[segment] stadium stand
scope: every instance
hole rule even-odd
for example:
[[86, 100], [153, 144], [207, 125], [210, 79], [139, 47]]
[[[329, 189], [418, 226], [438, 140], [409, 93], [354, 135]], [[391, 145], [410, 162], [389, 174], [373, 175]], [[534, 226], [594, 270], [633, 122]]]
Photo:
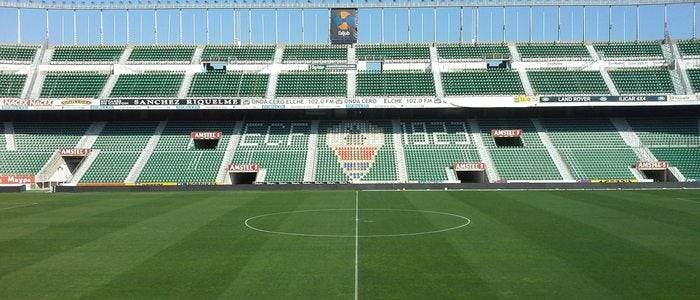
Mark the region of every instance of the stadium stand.
[[307, 72], [306, 72], [292, 72], [288, 73], [283, 73], [279, 74], [276, 95], [278, 97], [345, 97], [347, 94], [347, 77], [346, 73]]
[[21, 96], [22, 90], [25, 84], [27, 76], [26, 75], [12, 74], [0, 74], [0, 97], [14, 98], [18, 98]]
[[[169, 122], [165, 128], [163, 133], [150, 158], [138, 178], [137, 182], [170, 182], [214, 184], [229, 138], [233, 131], [234, 123], [212, 122]], [[218, 131], [224, 133], [215, 149], [196, 149], [190, 134], [195, 131]]]
[[90, 124], [77, 122], [63, 123], [35, 122], [14, 122], [14, 136], [16, 147], [16, 151], [8, 151], [4, 148], [0, 149], [0, 174], [36, 174], [44, 165], [56, 150], [63, 148], [74, 148], [87, 129]]
[[210, 72], [199, 73], [195, 74], [188, 94], [189, 97], [264, 97], [268, 82], [268, 74], [254, 74], [218, 71], [208, 71]]
[[585, 45], [581, 43], [527, 43], [523, 44], [518, 44], [517, 48], [520, 54], [523, 59], [544, 59], [548, 60], [555, 59], [591, 59], [590, 55]]
[[204, 48], [202, 55], [202, 62], [267, 62], [272, 61], [275, 53], [275, 47], [271, 46], [215, 46], [209, 45]]
[[700, 41], [694, 40], [688, 40], [684, 41], [678, 41], [677, 44], [678, 49], [681, 55], [685, 57], [686, 56], [690, 57], [695, 56], [700, 56]]
[[284, 48], [283, 59], [285, 61], [347, 61], [347, 46], [290, 46]]
[[[501, 179], [510, 180], [560, 180], [562, 179], [555, 165], [540, 139], [536, 129], [530, 120], [524, 119], [484, 119], [479, 121], [481, 131], [482, 139], [491, 156], [497, 171]], [[491, 134], [491, 129], [514, 129], [512, 128], [523, 129], [522, 142], [522, 146], [497, 146]]]
[[320, 122], [319, 129], [317, 155], [316, 182], [351, 182], [355, 181], [372, 182], [394, 182], [398, 180], [397, 174], [392, 132], [392, 124], [388, 121], [375, 121], [371, 122], [355, 121], [348, 122]]
[[700, 69], [687, 69], [686, 71], [692, 88], [695, 93], [699, 93], [700, 91]]
[[454, 44], [452, 45], [438, 45], [437, 50], [440, 58], [444, 59], [465, 60], [503, 59], [509, 59], [511, 55], [508, 46], [505, 44], [480, 44], [472, 45]]
[[107, 123], [92, 147], [92, 149], [100, 150], [99, 155], [81, 179], [81, 183], [119, 183], [124, 182], [131, 169], [157, 126], [157, 122], [117, 122], [115, 123]]
[[650, 68], [646, 69], [629, 69], [609, 70], [608, 72], [618, 91], [622, 94], [671, 94], [675, 93], [673, 83], [669, 71], [665, 69], [655, 69]]
[[608, 119], [542, 119], [542, 123], [546, 128], [552, 142], [557, 148], [568, 165], [573, 176], [578, 179], [604, 180], [609, 179], [634, 179], [634, 175], [628, 170], [639, 160], [631, 148], [627, 146], [618, 132]]
[[245, 125], [233, 158], [232, 164], [255, 164], [266, 170], [265, 182], [275, 183], [304, 182], [305, 162], [306, 163], [311, 123], [307, 122], [249, 122]]
[[195, 50], [195, 46], [136, 46], [131, 53], [128, 60], [132, 62], [190, 62], [194, 54]]
[[92, 72], [52, 72], [46, 74], [41, 92], [41, 98], [59, 98], [63, 97], [72, 98], [97, 98], [102, 91], [109, 76], [108, 74]]
[[412, 182], [439, 182], [448, 180], [446, 169], [458, 162], [481, 162], [479, 155], [469, 135], [469, 125], [463, 121], [406, 121], [401, 123], [402, 131], [402, 140], [406, 161], [408, 180]]
[[596, 71], [579, 71], [557, 70], [543, 70], [539, 71], [528, 71], [527, 73], [533, 88], [537, 94], [549, 95], [566, 94], [601, 94], [606, 95], [610, 93], [600, 72]]
[[599, 56], [604, 59], [618, 59], [622, 58], [645, 59], [653, 58], [656, 59], [663, 59], [663, 54], [661, 44], [657, 41], [643, 41], [639, 42], [619, 42], [599, 43], [595, 43], [594, 47]]
[[163, 97], [172, 98], [176, 97], [182, 83], [184, 77], [184, 73], [164, 72], [147, 72], [140, 74], [121, 74], [112, 90], [110, 97], [114, 98], [125, 97]]
[[425, 45], [358, 45], [356, 51], [356, 58], [359, 60], [372, 61], [395, 60], [428, 60], [430, 57], [429, 47]]
[[479, 71], [470, 71], [442, 73], [442, 81], [445, 94], [450, 96], [455, 95], [524, 95], [525, 92], [519, 76], [517, 72], [507, 71], [477, 70]]
[[124, 51], [124, 47], [120, 46], [56, 46], [53, 51], [52, 62], [117, 62]]
[[37, 51], [37, 47], [32, 46], [10, 45], [0, 45], [0, 61], [17, 62], [30, 62], [34, 57]]
[[361, 72], [357, 74], [357, 88], [356, 95], [361, 96], [435, 96], [435, 88], [433, 76], [430, 72], [417, 72], [407, 71], [405, 72]]

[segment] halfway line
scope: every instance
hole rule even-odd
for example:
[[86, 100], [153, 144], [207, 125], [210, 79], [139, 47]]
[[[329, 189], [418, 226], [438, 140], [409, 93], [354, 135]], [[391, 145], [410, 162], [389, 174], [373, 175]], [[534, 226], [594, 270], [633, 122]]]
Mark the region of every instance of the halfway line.
[[356, 223], [355, 230], [355, 300], [359, 298], [358, 291], [359, 293], [359, 277], [358, 264], [359, 242], [359, 193], [360, 192], [356, 191], [355, 204], [355, 225]]

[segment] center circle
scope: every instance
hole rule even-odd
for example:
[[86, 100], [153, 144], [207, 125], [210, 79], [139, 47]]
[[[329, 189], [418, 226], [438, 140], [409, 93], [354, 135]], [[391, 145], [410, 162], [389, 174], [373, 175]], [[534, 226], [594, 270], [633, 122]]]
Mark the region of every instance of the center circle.
[[467, 217], [451, 213], [422, 210], [398, 209], [320, 209], [312, 210], [286, 211], [260, 215], [248, 218], [244, 221], [244, 225], [248, 228], [259, 232], [292, 236], [319, 237], [352, 238], [396, 237], [434, 234], [459, 229], [469, 225], [471, 221]]

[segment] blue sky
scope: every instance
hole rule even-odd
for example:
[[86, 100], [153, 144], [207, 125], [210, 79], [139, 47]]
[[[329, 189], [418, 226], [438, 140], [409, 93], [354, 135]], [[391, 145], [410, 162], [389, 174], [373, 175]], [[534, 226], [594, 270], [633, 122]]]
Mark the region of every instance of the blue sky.
[[[252, 10], [252, 23], [248, 19], [248, 10], [241, 10], [239, 29], [234, 30], [232, 10], [209, 10], [210, 44], [231, 44], [235, 40], [242, 43], [265, 44], [275, 43], [275, 31], [274, 10]], [[437, 24], [434, 24], [433, 9], [411, 9], [410, 28], [410, 42], [460, 42], [460, 9], [441, 8], [437, 10]], [[553, 41], [557, 39], [557, 10], [554, 6], [533, 9], [532, 40], [537, 41]], [[326, 44], [328, 39], [328, 10], [304, 10], [304, 42], [310, 44]], [[389, 43], [409, 41], [407, 9], [403, 9], [384, 9], [384, 42]], [[155, 44], [153, 11], [130, 11], [130, 43], [135, 44]], [[668, 5], [669, 32], [674, 39], [692, 38], [692, 4]], [[613, 7], [611, 40], [634, 40], [636, 28], [636, 7]], [[73, 16], [71, 11], [49, 11], [50, 39], [51, 44], [74, 44]], [[479, 8], [479, 41], [502, 41], [503, 12], [501, 8]], [[640, 40], [663, 39], [663, 6], [642, 6], [640, 10]], [[278, 39], [280, 43], [302, 43], [301, 10], [279, 10]], [[360, 9], [358, 23], [359, 43], [379, 43], [382, 39], [380, 9]], [[505, 38], [509, 41], [528, 41], [529, 12], [527, 8], [512, 7], [506, 9], [506, 27]], [[183, 15], [183, 43], [188, 44], [205, 44], [205, 10], [184, 10]], [[43, 10], [22, 10], [22, 43], [36, 43], [44, 42], [45, 15]], [[608, 7], [588, 7], [586, 11], [586, 40], [608, 41]], [[122, 11], [104, 11], [104, 44], [126, 44], [126, 13]], [[79, 11], [77, 17], [77, 44], [99, 44], [99, 13], [95, 11]], [[158, 11], [158, 44], [179, 44], [179, 19], [177, 10]], [[562, 7], [561, 12], [562, 23], [561, 40], [581, 40], [583, 35], [582, 22], [583, 15], [581, 7]], [[0, 24], [2, 28], [1, 43], [17, 43], [16, 9], [0, 9]], [[462, 32], [464, 41], [471, 41], [474, 29], [473, 23], [474, 17], [472, 9], [465, 7]], [[253, 24], [251, 41], [248, 34], [248, 24]], [[433, 34], [433, 26], [437, 27], [437, 35]]]

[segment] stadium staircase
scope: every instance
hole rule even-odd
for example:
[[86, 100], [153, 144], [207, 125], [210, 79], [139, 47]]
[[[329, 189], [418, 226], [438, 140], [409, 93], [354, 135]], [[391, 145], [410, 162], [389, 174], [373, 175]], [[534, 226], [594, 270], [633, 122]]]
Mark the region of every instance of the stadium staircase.
[[356, 52], [356, 48], [354, 47], [348, 47], [347, 54], [347, 60], [348, 64], [355, 64], [357, 63]]
[[534, 90], [528, 76], [527, 71], [525, 68], [521, 67], [517, 69], [518, 75], [523, 86], [524, 91], [527, 96], [534, 96], [535, 94]]
[[108, 98], [115, 86], [118, 80], [119, 76], [118, 74], [111, 74], [105, 83], [104, 87], [101, 92], [99, 97], [100, 99], [104, 99]]
[[93, 122], [88, 128], [85, 133], [77, 143], [76, 148], [80, 148], [91, 149], [95, 142], [102, 132], [107, 122]]
[[[640, 161], [658, 161], [654, 155], [641, 143], [641, 141], [637, 135], [632, 129], [626, 120], [622, 118], [610, 118], [611, 123], [614, 125], [623, 140], [635, 153]], [[636, 176], [638, 180], [644, 180], [644, 176], [639, 172], [635, 169], [631, 167], [631, 171]]]
[[186, 98], [187, 97], [191, 87], [195, 73], [193, 72], [186, 72], [183, 78], [182, 83], [178, 92], [178, 96], [176, 96], [180, 99]]
[[600, 72], [602, 77], [605, 82], [606, 85], [609, 90], [611, 95], [615, 96], [619, 96], [620, 94], [618, 90], [608, 72], [608, 70], [601, 66]]
[[276, 97], [276, 93], [278, 82], [280, 70], [280, 66], [283, 60], [284, 48], [280, 47], [275, 48], [275, 53], [273, 59], [273, 64], [269, 68], [269, 74], [267, 88], [265, 95], [266, 99], [272, 99]]
[[228, 167], [232, 160], [240, 140], [241, 135], [243, 128], [243, 121], [239, 121], [235, 124], [232, 135], [231, 134], [224, 153], [217, 175], [216, 180], [217, 183], [230, 183], [230, 178], [226, 175], [228, 175]]
[[439, 61], [437, 49], [434, 45], [429, 47], [430, 55], [430, 63], [435, 89], [435, 93], [437, 98], [443, 98], [445, 95], [443, 88], [441, 74]]
[[123, 52], [122, 53], [119, 59], [119, 64], [122, 65], [127, 64], [129, 58], [134, 49], [134, 46], [132, 45], [127, 45]]
[[8, 151], [16, 151], [16, 147], [14, 133], [14, 127], [12, 122], [3, 122], [3, 126], [4, 130], [3, 134], [4, 140], [3, 139], [4, 145], [5, 143], [4, 149]]
[[392, 138], [395, 154], [395, 162], [398, 182], [408, 182], [408, 177], [407, 164], [406, 160], [404, 147], [402, 139], [402, 128], [400, 120], [392, 120]]
[[156, 146], [159, 141], [168, 122], [166, 121], [160, 121], [153, 134], [148, 141], [145, 147], [141, 152], [138, 158], [129, 172], [125, 180], [125, 183], [136, 183], [136, 182], [144, 168], [146, 164], [152, 155]]
[[[671, 76], [678, 76], [679, 81], [682, 86], [682, 90], [680, 91], [677, 90], [677, 94], [684, 95], [693, 95], [693, 87], [691, 83], [688, 75], [686, 71], [686, 64], [683, 59], [677, 43], [671, 45], [671, 51], [676, 59], [675, 58], [675, 63], [674, 68], [671, 72]], [[672, 74], [676, 72], [676, 75]]]
[[541, 123], [539, 119], [534, 118], [530, 120], [538, 134], [541, 141], [555, 165], [560, 175], [563, 180], [568, 181], [575, 180], [560, 153], [553, 144], [549, 136], [544, 127]]
[[202, 61], [202, 57], [204, 50], [204, 46], [197, 46], [193, 54], [191, 62], [193, 64], [200, 64]]
[[306, 158], [304, 170], [304, 175], [303, 182], [314, 182], [316, 177], [317, 162], [318, 144], [319, 121], [312, 121], [310, 126], [309, 133]]
[[593, 60], [594, 61], [600, 61], [601, 59], [601, 58], [595, 48], [592, 44], [587, 43], [586, 46], [586, 48], [590, 56]]
[[480, 159], [480, 161], [484, 163], [486, 167], [486, 172], [489, 182], [496, 182], [501, 180], [493, 160], [489, 152], [486, 148], [485, 144], [482, 138], [480, 125], [476, 119], [469, 119], [469, 125], [471, 133], [471, 137], [473, 142], [477, 149]]
[[518, 62], [522, 61], [522, 58], [515, 43], [514, 42], [510, 42], [507, 44], [510, 54], [511, 60], [514, 62]]
[[[36, 87], [36, 82], [40, 77], [39, 66], [43, 58], [45, 46], [41, 46], [43, 47], [38, 48], [37, 52], [34, 56], [31, 64], [29, 70], [26, 80], [21, 93], [21, 98], [25, 99], [32, 96], [32, 88]], [[36, 97], [31, 99], [37, 99]]]

